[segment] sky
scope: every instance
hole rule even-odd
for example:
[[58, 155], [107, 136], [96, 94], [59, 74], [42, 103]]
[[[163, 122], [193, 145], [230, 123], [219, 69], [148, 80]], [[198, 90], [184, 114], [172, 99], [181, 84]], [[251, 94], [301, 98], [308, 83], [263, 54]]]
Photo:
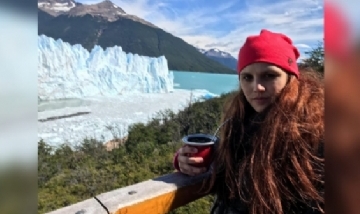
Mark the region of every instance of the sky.
[[[211, 0], [110, 0], [115, 4], [122, 8], [126, 13], [135, 15], [152, 23], [177, 37], [181, 38], [188, 43], [196, 47], [205, 49], [216, 48], [229, 53], [236, 58], [239, 50], [247, 36], [258, 34], [262, 28], [277, 32], [283, 33], [291, 38], [301, 54], [300, 58], [306, 57], [304, 52], [316, 47], [318, 43], [323, 41], [323, 0]], [[93, 4], [101, 2], [103, 0], [76, 0], [84, 4]]]

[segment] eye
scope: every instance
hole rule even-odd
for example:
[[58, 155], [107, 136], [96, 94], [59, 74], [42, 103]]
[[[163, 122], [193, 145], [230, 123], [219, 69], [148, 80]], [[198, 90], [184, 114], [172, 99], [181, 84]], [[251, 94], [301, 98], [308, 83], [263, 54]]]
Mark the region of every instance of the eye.
[[280, 75], [273, 73], [266, 73], [265, 75], [264, 73], [264, 78], [267, 79], [274, 79], [278, 77]]
[[248, 82], [252, 81], [253, 77], [251, 76], [253, 75], [246, 74], [242, 75], [242, 79]]

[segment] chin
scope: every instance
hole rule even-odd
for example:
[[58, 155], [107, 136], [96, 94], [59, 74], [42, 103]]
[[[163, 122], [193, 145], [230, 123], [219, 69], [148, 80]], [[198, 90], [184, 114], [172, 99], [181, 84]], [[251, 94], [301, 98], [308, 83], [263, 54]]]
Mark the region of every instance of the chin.
[[267, 109], [268, 106], [253, 106], [253, 108], [257, 113], [261, 113], [262, 112], [266, 109]]
[[255, 111], [258, 113], [260, 113], [264, 111], [264, 109], [262, 108], [255, 108]]

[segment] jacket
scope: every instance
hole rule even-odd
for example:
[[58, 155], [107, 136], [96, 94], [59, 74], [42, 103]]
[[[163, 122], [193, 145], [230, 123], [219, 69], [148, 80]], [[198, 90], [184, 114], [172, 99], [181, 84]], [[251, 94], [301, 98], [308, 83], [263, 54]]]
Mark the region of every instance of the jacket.
[[[215, 193], [215, 200], [212, 207], [211, 206], [210, 214], [248, 214], [249, 211], [246, 205], [242, 203], [240, 199], [233, 200], [226, 203], [220, 200], [216, 194], [214, 189], [212, 192]], [[304, 204], [304, 203], [300, 201], [294, 205], [289, 209], [291, 210], [284, 213], [289, 214], [293, 213], [300, 214], [320, 214], [321, 212], [312, 206], [310, 207]], [[248, 133], [244, 137], [245, 142], [249, 142], [251, 135], [259, 128], [255, 125], [246, 126], [245, 133]], [[178, 155], [178, 151], [174, 156], [173, 162], [174, 168], [180, 171], [177, 159]], [[320, 152], [319, 157], [324, 157], [324, 151], [323, 142], [321, 142]], [[244, 150], [247, 150], [252, 146], [248, 143], [245, 143]], [[325, 187], [321, 186], [319, 191], [323, 192]], [[223, 179], [219, 179], [219, 183], [223, 183]], [[257, 118], [260, 119], [262, 118]]]

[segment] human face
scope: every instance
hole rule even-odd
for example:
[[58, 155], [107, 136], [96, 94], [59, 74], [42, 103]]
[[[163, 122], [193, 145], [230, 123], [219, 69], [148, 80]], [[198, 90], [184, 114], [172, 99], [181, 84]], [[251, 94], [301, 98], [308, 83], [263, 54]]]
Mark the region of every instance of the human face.
[[253, 63], [242, 70], [240, 74], [240, 86], [247, 100], [256, 112], [261, 112], [269, 106], [274, 100], [274, 99], [281, 91], [284, 88], [288, 81], [289, 76], [285, 71], [278, 67], [267, 63]]

